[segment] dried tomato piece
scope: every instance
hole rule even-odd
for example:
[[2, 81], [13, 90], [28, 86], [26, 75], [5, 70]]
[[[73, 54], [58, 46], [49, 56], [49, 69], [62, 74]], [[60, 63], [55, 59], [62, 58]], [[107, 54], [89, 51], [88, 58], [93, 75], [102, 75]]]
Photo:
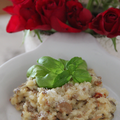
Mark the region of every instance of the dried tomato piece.
[[95, 80], [94, 85], [98, 86], [102, 84], [102, 82], [100, 81], [96, 81]]
[[100, 93], [95, 93], [93, 97], [98, 98], [102, 97], [103, 95]]

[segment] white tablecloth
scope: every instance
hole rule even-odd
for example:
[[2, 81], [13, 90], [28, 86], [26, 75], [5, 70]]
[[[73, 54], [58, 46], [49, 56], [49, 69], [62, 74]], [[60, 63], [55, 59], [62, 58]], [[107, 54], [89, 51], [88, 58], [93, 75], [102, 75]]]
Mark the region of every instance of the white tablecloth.
[[[7, 33], [5, 29], [6, 29], [6, 26], [10, 18], [10, 16], [8, 15], [2, 15], [4, 16], [0, 16], [0, 65], [3, 64], [3, 63], [17, 55], [18, 55], [22, 53], [30, 51], [34, 49], [40, 44], [42, 44], [37, 39], [33, 41], [33, 40], [29, 38], [27, 39], [26, 40], [24, 44], [22, 44], [23, 36], [23, 32], [13, 33]], [[107, 38], [97, 38], [97, 40], [104, 49], [114, 56], [116, 56], [116, 57], [120, 58], [120, 40], [118, 36], [117, 44], [117, 48], [118, 52], [115, 52], [114, 48], [112, 44], [112, 41]], [[44, 35], [42, 37], [43, 41], [49, 37]]]

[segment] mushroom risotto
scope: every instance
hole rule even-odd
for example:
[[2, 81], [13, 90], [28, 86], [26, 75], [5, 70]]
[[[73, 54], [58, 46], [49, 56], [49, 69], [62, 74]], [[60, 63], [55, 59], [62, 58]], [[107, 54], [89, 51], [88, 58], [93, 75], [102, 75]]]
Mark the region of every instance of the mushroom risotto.
[[108, 91], [104, 88], [102, 88], [102, 84], [101, 77], [96, 76], [94, 70], [90, 69], [88, 71], [92, 77], [92, 78], [91, 82], [76, 83], [70, 80], [69, 82], [65, 84], [61, 87], [58, 87], [50, 89], [41, 87], [41, 88], [37, 86], [36, 81], [35, 79], [31, 78], [32, 77], [27, 78], [27, 82], [22, 84], [22, 85], [15, 89], [14, 88], [14, 93], [13, 98], [12, 96], [10, 100], [12, 104], [13, 105], [14, 105], [16, 109], [22, 111], [21, 118], [22, 116], [22, 120], [110, 120], [114, 117], [114, 113], [116, 109], [115, 99], [107, 97], [108, 95]]

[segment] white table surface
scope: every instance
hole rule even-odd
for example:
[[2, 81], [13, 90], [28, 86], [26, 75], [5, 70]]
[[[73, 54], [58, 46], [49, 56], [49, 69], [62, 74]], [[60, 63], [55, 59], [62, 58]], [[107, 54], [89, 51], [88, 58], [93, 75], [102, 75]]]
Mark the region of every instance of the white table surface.
[[[34, 49], [40, 44], [41, 44], [40, 42], [36, 40], [32, 41], [30, 38], [26, 39], [25, 44], [22, 44], [23, 38], [23, 32], [13, 33], [7, 33], [6, 30], [6, 26], [10, 18], [10, 16], [8, 15], [3, 15], [1, 16], [0, 17], [0, 65], [12, 58], [16, 56], [25, 52], [26, 52], [30, 51]], [[104, 49], [114, 56], [118, 57], [120, 60], [120, 39], [119, 39], [120, 37], [118, 37], [117, 44], [117, 48], [118, 52], [115, 52], [114, 48], [112, 44], [111, 40], [110, 40], [107, 38], [97, 38], [97, 40], [103, 48]], [[42, 37], [44, 40], [49, 37], [47, 36], [42, 36]]]

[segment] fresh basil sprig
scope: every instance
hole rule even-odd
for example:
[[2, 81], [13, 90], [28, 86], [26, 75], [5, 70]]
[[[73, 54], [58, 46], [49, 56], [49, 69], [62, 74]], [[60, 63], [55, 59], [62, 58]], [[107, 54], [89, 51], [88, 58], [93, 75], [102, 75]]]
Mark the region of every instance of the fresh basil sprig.
[[92, 77], [91, 76], [87, 70], [87, 65], [85, 61], [80, 57], [74, 57], [70, 60], [59, 59], [55, 59], [51, 57], [47, 56], [44, 56], [37, 60], [37, 63], [40, 65], [34, 65], [28, 69], [27, 73], [27, 77], [31, 77], [36, 79], [36, 82], [39, 87], [49, 88], [53, 88], [60, 87], [66, 83], [68, 83], [71, 79], [75, 82], [81, 83], [85, 81], [87, 82], [91, 82]]

